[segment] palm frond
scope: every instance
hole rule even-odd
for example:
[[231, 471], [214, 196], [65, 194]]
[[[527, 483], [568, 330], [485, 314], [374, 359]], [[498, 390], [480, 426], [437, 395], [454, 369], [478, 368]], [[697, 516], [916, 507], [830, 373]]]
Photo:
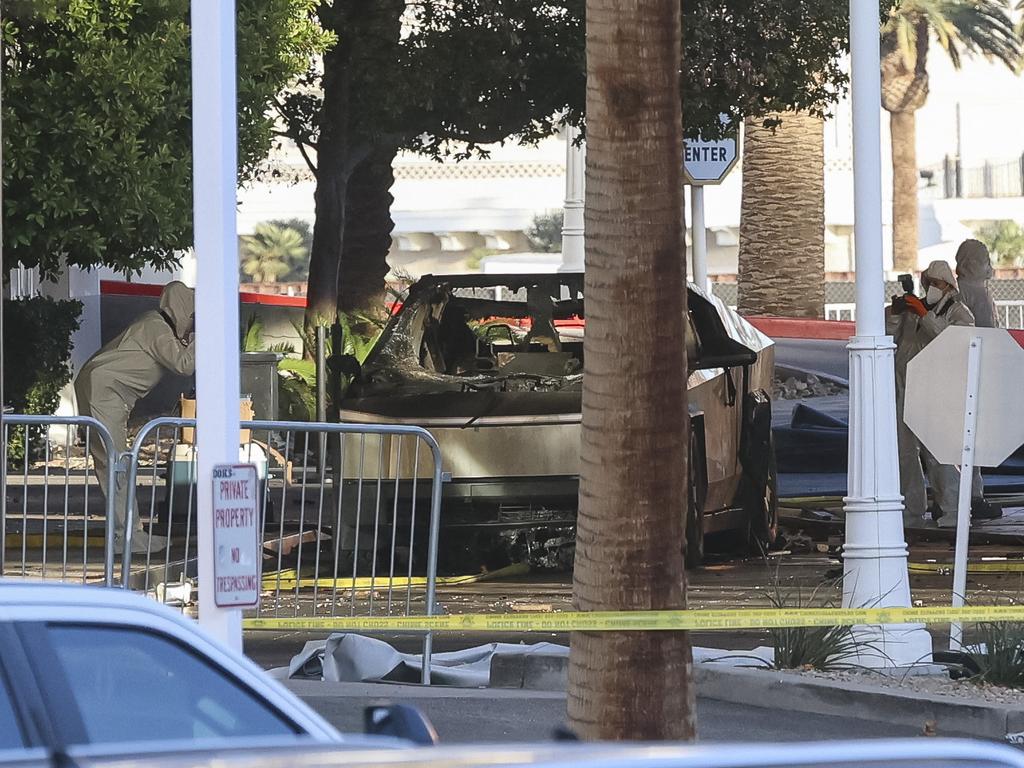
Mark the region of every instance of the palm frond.
[[[1017, 29], [1012, 18], [1010, 0], [904, 0], [892, 13], [883, 28], [883, 34], [891, 46], [896, 45], [909, 69], [914, 68], [918, 24], [923, 21], [938, 44], [947, 54], [955, 68], [961, 68], [964, 54], [972, 54], [999, 61], [1016, 71], [1020, 66], [1022, 54], [1022, 29]], [[1024, 2], [1018, 2], [1017, 10], [1024, 9]]]

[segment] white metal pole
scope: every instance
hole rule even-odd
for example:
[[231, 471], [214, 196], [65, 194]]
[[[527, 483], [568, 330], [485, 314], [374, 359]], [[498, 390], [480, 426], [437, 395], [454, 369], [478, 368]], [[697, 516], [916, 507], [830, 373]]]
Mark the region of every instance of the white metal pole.
[[692, 282], [703, 289], [711, 290], [708, 274], [706, 231], [704, 205], [704, 185], [695, 184], [690, 186], [691, 196], [691, 248], [693, 272]]
[[239, 421], [238, 275], [236, 221], [237, 176], [235, 50], [235, 0], [191, 0], [193, 124], [194, 239], [198, 267], [196, 309], [197, 379], [198, 561], [199, 621], [209, 632], [230, 645], [241, 650], [241, 615], [239, 610], [218, 608], [214, 602], [212, 466], [221, 463], [238, 463]]
[[[898, 469], [894, 361], [894, 343], [885, 335], [880, 115], [881, 107], [878, 3], [873, 0], [850, 0], [851, 84], [853, 119], [856, 293], [856, 335], [850, 342], [850, 391], [848, 497], [844, 500], [846, 515], [843, 596], [843, 607], [910, 607], [910, 594]], [[903, 666], [930, 659], [931, 641], [922, 625], [892, 627], [857, 627], [857, 635], [870, 642], [861, 655], [860, 663], [872, 666]]]
[[578, 128], [566, 125], [566, 193], [563, 212], [562, 247], [562, 263], [559, 271], [579, 272], [584, 270], [584, 203], [585, 181], [585, 146], [575, 144], [579, 134]]
[[[974, 451], [976, 436], [982, 348], [982, 337], [973, 337], [969, 345], [963, 431], [963, 445], [961, 457], [952, 600], [953, 608], [962, 607], [965, 603], [969, 534], [973, 473], [975, 465]], [[961, 650], [963, 637], [962, 626], [959, 622], [952, 622], [950, 632], [950, 650]]]

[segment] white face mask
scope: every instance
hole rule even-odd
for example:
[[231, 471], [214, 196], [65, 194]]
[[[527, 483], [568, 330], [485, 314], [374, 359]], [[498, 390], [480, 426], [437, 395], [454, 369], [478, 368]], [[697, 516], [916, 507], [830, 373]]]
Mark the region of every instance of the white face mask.
[[935, 286], [930, 286], [926, 293], [926, 300], [929, 304], [934, 305], [938, 303], [942, 299], [945, 294], [941, 289]]

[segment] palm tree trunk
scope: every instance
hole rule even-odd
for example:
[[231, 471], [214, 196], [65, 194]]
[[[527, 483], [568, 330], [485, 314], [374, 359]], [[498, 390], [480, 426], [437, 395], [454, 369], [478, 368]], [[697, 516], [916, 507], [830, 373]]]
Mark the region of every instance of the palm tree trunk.
[[[587, 317], [579, 510], [574, 585], [574, 604], [582, 611], [679, 609], [686, 607], [683, 558], [688, 438], [684, 344], [686, 301], [682, 228], [681, 119], [679, 95], [680, 7], [678, 0], [587, 0], [588, 144], [586, 198], [586, 277]], [[586, 739], [689, 739], [695, 732], [689, 637], [685, 632], [575, 632], [571, 641], [568, 706], [571, 725]]]
[[824, 312], [824, 140], [823, 121], [819, 118], [797, 112], [778, 115], [783, 123], [774, 131], [764, 128], [762, 120], [747, 120], [745, 125], [740, 236], [738, 267], [739, 311], [745, 314], [793, 317], [822, 317]]
[[389, 210], [393, 200], [391, 189], [394, 183], [393, 162], [398, 150], [393, 145], [383, 146], [374, 149], [370, 156], [356, 167], [349, 181], [346, 202], [344, 239], [342, 250], [338, 306], [342, 312], [366, 310], [379, 306], [385, 287], [385, 278], [389, 270], [387, 262], [394, 223]]
[[893, 255], [895, 272], [915, 272], [918, 267], [918, 172], [916, 154], [916, 121], [915, 110], [890, 112], [890, 125], [893, 173]]

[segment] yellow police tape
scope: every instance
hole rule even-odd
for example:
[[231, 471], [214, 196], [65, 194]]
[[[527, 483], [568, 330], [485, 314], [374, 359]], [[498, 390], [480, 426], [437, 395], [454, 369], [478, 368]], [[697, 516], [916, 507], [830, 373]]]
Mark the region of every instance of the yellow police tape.
[[[1024, 572], [1024, 561], [1017, 560], [991, 561], [969, 562], [967, 566], [967, 573], [971, 574], [986, 573], [1015, 573]], [[938, 563], [932, 562], [916, 563], [908, 563], [909, 573], [951, 573], [954, 567], [954, 563]]]
[[[331, 591], [408, 590], [427, 587], [427, 578], [415, 576], [411, 577], [403, 576], [339, 577], [339, 578], [304, 576], [300, 577], [295, 569], [283, 569], [279, 571], [267, 572], [262, 575], [262, 588], [267, 591], [293, 591], [297, 589], [317, 589]], [[434, 585], [441, 587], [448, 587], [465, 585], [529, 574], [530, 570], [526, 563], [518, 563], [491, 571], [459, 576], [437, 576]]]
[[4, 549], [19, 549], [23, 546], [27, 549], [40, 549], [44, 546], [60, 548], [66, 544], [70, 548], [78, 548], [85, 547], [102, 549], [106, 544], [105, 537], [101, 535], [84, 537], [80, 532], [67, 535], [52, 532], [45, 535], [38, 533], [32, 533], [25, 535], [18, 533], [8, 533], [4, 538]]
[[782, 628], [828, 626], [967, 623], [1024, 621], [1024, 605], [1018, 606], [972, 606], [955, 609], [947, 607], [846, 609], [817, 608], [781, 609], [713, 609], [611, 612], [579, 612], [405, 616], [307, 618], [250, 618], [243, 621], [244, 628], [254, 630], [275, 630], [401, 632], [449, 631], [454, 632], [588, 632], [775, 629]]

